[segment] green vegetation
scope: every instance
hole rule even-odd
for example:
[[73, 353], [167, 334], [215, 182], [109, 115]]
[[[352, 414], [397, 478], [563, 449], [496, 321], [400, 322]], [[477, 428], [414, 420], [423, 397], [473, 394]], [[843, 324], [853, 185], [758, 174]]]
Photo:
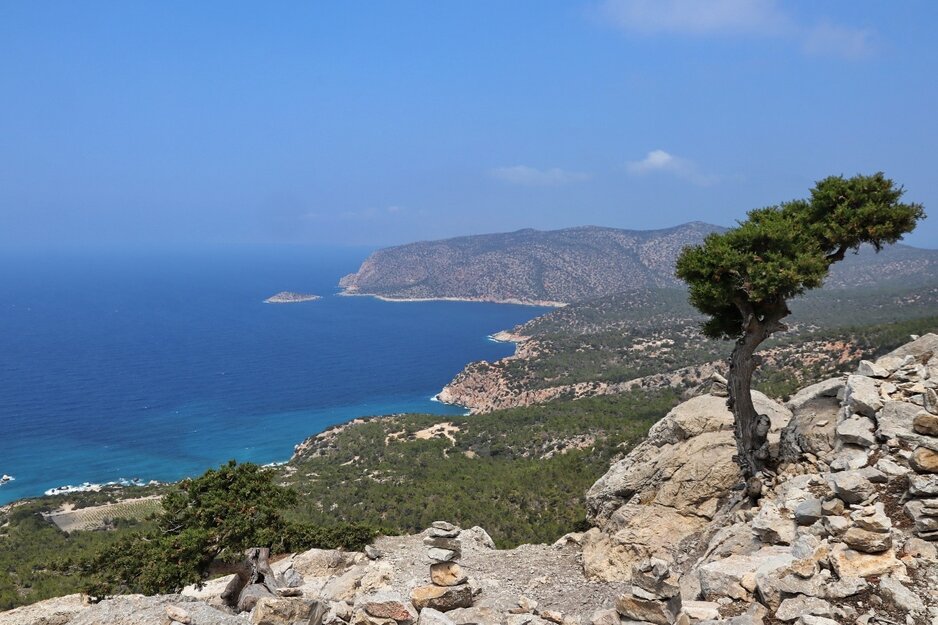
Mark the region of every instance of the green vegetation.
[[769, 461], [767, 418], [757, 414], [751, 396], [753, 374], [758, 363], [755, 354], [760, 345], [774, 333], [787, 329], [782, 320], [790, 314], [788, 301], [808, 290], [820, 287], [833, 264], [843, 260], [848, 250], [859, 250], [860, 244], [870, 244], [878, 251], [885, 245], [894, 243], [913, 230], [924, 214], [922, 205], [900, 203], [904, 191], [881, 173], [870, 176], [829, 177], [817, 183], [808, 200], [797, 200], [748, 212], [748, 219], [726, 232], [709, 234], [702, 244], [685, 248], [677, 261], [675, 274], [689, 285], [691, 304], [707, 317], [701, 328], [705, 337], [736, 340], [731, 357], [728, 377], [729, 405], [734, 413], [739, 464], [747, 478], [756, 475]]
[[[446, 519], [465, 526], [482, 525], [502, 548], [525, 542], [549, 542], [582, 525], [585, 516], [584, 493], [604, 473], [613, 457], [627, 450], [644, 436], [649, 426], [679, 401], [676, 392], [670, 390], [568, 401], [473, 416], [443, 418], [429, 415], [407, 415], [373, 419], [363, 424], [335, 431], [290, 464], [298, 470], [289, 480], [302, 494], [297, 517], [315, 524], [331, 519], [355, 520], [384, 525], [396, 531], [420, 531], [435, 520]], [[417, 438], [417, 433], [444, 421], [460, 429], [451, 432], [452, 440], [442, 435], [427, 439]]]

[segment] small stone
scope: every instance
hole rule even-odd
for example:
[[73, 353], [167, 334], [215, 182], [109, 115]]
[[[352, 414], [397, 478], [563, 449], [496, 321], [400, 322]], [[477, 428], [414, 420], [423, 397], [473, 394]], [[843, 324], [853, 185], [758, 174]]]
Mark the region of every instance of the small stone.
[[875, 381], [869, 377], [858, 375], [850, 375], [847, 379], [845, 394], [846, 403], [851, 411], [869, 417], [875, 417], [877, 411], [884, 406]]
[[459, 536], [461, 532], [461, 530], [457, 528], [453, 530], [443, 530], [436, 528], [431, 527], [428, 531], [428, 535], [431, 537], [448, 538], [455, 538]]
[[666, 599], [681, 593], [677, 578], [672, 578], [668, 562], [657, 558], [651, 558], [639, 562], [633, 565], [631, 579], [633, 585], [651, 595], [650, 599], [659, 598]]
[[261, 597], [251, 613], [251, 625], [280, 625], [302, 621], [309, 619], [318, 603], [312, 603], [296, 598], [285, 598]]
[[183, 609], [177, 606], [171, 605], [165, 606], [165, 611], [170, 620], [174, 621], [183, 625], [191, 625], [192, 620], [189, 614]]
[[365, 555], [371, 560], [376, 560], [380, 559], [383, 555], [381, 551], [372, 545], [367, 545], [364, 550]]
[[695, 621], [712, 620], [717, 620], [721, 618], [719, 611], [719, 604], [715, 602], [703, 601], [684, 601], [682, 604], [682, 612]]
[[431, 527], [439, 530], [446, 531], [451, 531], [458, 530], [458, 527], [448, 522], [444, 521], [436, 521], [431, 524]]
[[822, 503], [822, 510], [825, 515], [841, 515], [844, 511], [845, 507], [843, 501], [837, 498]]
[[283, 587], [275, 589], [277, 596], [282, 597], [303, 597], [303, 592], [301, 588], [293, 587]]
[[906, 541], [902, 548], [902, 552], [903, 556], [907, 556], [933, 561], [938, 560], [938, 549], [931, 543], [918, 538], [912, 537]]
[[923, 473], [938, 473], [938, 452], [932, 450], [925, 447], [918, 447], [912, 454], [909, 460], [909, 464], [916, 472]]
[[790, 544], [796, 536], [795, 524], [788, 518], [783, 515], [776, 504], [769, 502], [763, 505], [751, 523], [752, 532], [764, 542], [771, 544]]
[[857, 374], [868, 377], [881, 378], [889, 377], [890, 373], [886, 368], [867, 360], [861, 360], [857, 370]]
[[454, 562], [439, 562], [431, 565], [430, 574], [432, 583], [439, 586], [456, 586], [464, 583], [468, 580], [466, 575], [458, 564]]
[[842, 516], [830, 516], [825, 518], [824, 522], [827, 529], [830, 534], [836, 537], [842, 536], [850, 527], [850, 521]]
[[923, 402], [923, 406], [925, 410], [933, 414], [938, 415], [938, 393], [932, 388], [926, 388], [924, 393]]
[[930, 436], [938, 436], [938, 415], [927, 412], [920, 412], [914, 417], [913, 424], [913, 430], [917, 433]]
[[894, 477], [901, 477], [907, 475], [909, 471], [906, 467], [900, 465], [887, 457], [884, 457], [876, 462], [875, 468], [886, 475]]
[[869, 554], [850, 549], [843, 544], [833, 545], [831, 552], [830, 561], [835, 573], [841, 578], [863, 578], [883, 575], [896, 572], [905, 572], [905, 567], [895, 556], [894, 551], [890, 550], [877, 554]]
[[539, 603], [523, 595], [519, 597], [516, 607], [509, 610], [510, 613], [517, 614], [535, 614]]
[[599, 610], [593, 613], [590, 620], [590, 625], [619, 625], [620, 619], [618, 612], [613, 609], [605, 609], [603, 610]]
[[453, 561], [459, 558], [460, 554], [455, 551], [451, 550], [435, 548], [431, 548], [426, 552], [429, 558], [437, 562], [446, 562]]
[[798, 505], [795, 509], [794, 514], [796, 522], [800, 525], [811, 525], [821, 519], [823, 515], [822, 503], [820, 499], [813, 498], [806, 500]]
[[460, 552], [462, 547], [462, 543], [458, 538], [436, 537], [427, 536], [423, 540], [424, 544], [430, 547]]
[[892, 527], [892, 521], [885, 513], [884, 506], [880, 501], [875, 504], [855, 511], [850, 515], [855, 524], [862, 529], [873, 532], [888, 532]]
[[564, 622], [564, 616], [561, 612], [553, 610], [542, 610], [539, 614], [540, 617], [546, 621], [554, 623], [558, 625], [562, 625]]

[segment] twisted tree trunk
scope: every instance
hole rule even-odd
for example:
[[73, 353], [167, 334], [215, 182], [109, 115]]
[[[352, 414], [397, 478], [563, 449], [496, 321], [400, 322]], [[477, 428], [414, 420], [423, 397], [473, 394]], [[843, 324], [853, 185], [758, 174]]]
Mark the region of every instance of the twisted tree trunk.
[[767, 437], [772, 425], [767, 415], [757, 414], [751, 395], [751, 386], [754, 370], [762, 361], [755, 353], [759, 345], [774, 332], [786, 328], [779, 321], [790, 312], [784, 302], [780, 302], [772, 311], [761, 319], [757, 317], [751, 308], [739, 306], [744, 315], [743, 334], [737, 341], [730, 358], [727, 389], [728, 393], [727, 405], [734, 416], [734, 429], [737, 446], [737, 454], [735, 458], [741, 469], [744, 477], [750, 484], [750, 494], [754, 496], [759, 494], [757, 486], [751, 480], [769, 465], [770, 457]]

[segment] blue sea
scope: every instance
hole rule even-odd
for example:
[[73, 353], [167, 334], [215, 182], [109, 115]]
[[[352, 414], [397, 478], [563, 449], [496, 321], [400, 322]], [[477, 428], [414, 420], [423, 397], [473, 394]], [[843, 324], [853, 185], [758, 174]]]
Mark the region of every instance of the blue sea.
[[[360, 416], [405, 412], [462, 413], [463, 409], [430, 400], [470, 360], [504, 358], [514, 347], [489, 341], [486, 336], [544, 313], [542, 308], [495, 304], [448, 302], [390, 303], [367, 297], [337, 296], [338, 278], [357, 269], [369, 249], [254, 248], [212, 250], [4, 252], [0, 256], [0, 472], [16, 478], [0, 488], [0, 503], [40, 494], [53, 487], [129, 479], [169, 481], [195, 475], [230, 459], [263, 463], [288, 460], [295, 444], [329, 426]], [[275, 305], [261, 303], [280, 290], [320, 294], [320, 301]]]

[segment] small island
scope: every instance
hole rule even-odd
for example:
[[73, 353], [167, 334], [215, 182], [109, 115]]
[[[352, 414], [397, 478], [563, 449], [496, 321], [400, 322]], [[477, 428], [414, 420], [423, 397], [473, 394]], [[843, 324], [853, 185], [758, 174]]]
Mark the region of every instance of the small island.
[[319, 300], [322, 297], [317, 295], [291, 292], [287, 291], [282, 291], [264, 300], [264, 303], [273, 304], [295, 303]]

